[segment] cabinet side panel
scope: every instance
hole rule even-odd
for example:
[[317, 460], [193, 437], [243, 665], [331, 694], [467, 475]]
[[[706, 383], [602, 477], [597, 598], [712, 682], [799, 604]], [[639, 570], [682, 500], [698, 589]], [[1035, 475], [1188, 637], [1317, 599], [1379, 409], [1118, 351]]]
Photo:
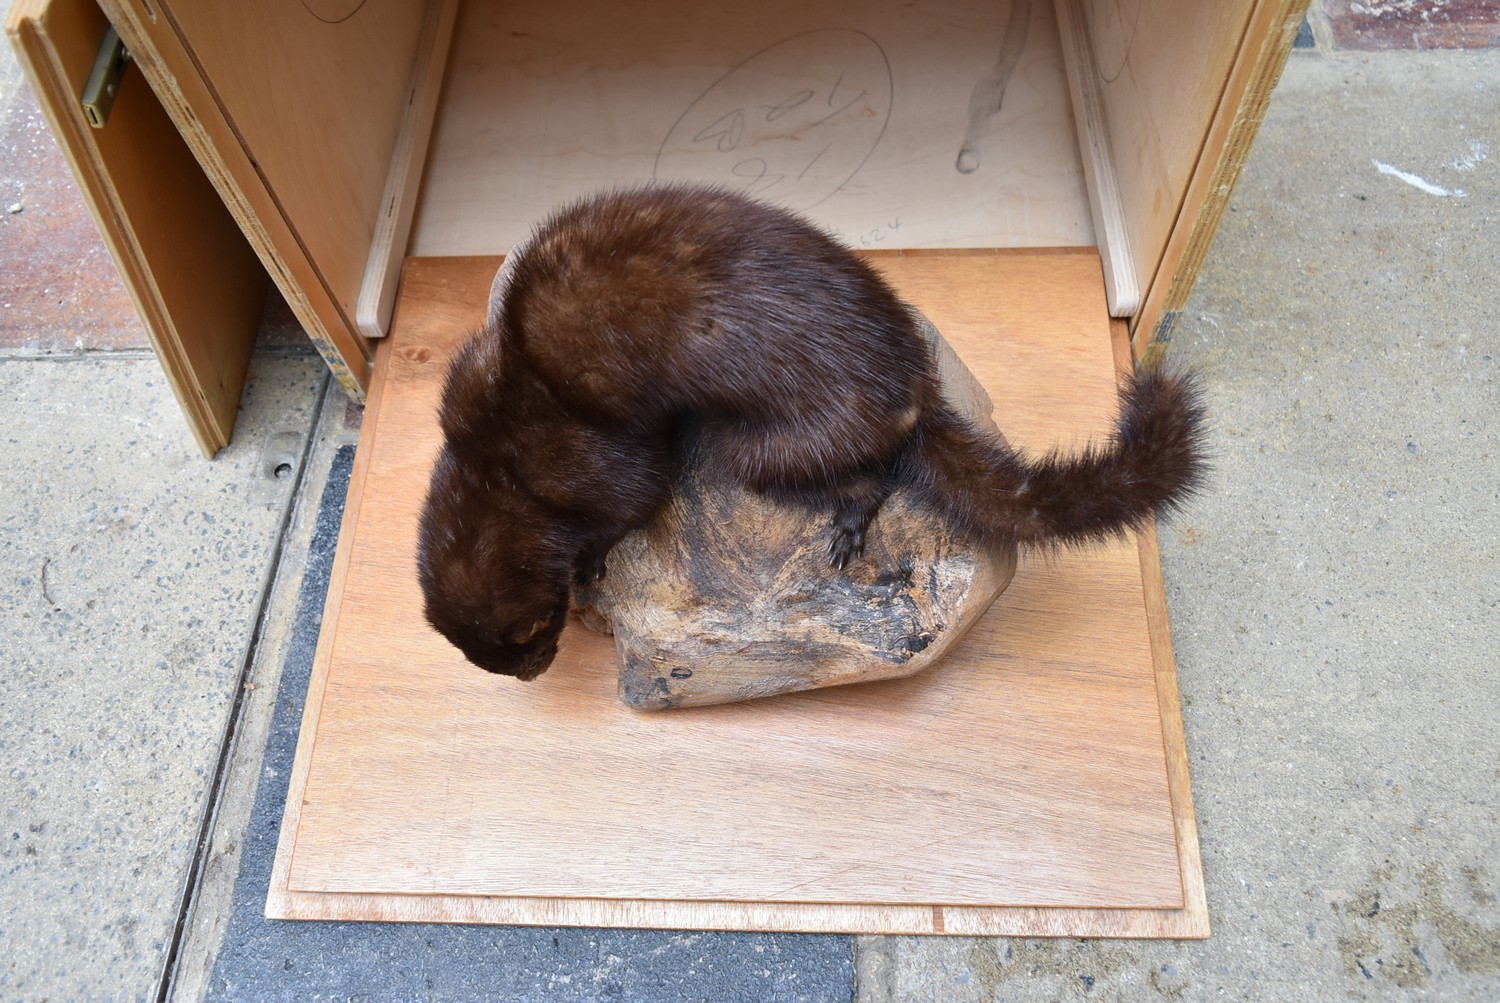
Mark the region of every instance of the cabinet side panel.
[[1090, 43], [1094, 66], [1083, 68], [1096, 86], [1113, 154], [1121, 208], [1130, 226], [1136, 282], [1144, 289], [1160, 261], [1198, 160], [1254, 0], [1200, 3], [1177, 0], [1082, 0], [1083, 29]]
[[[353, 330], [352, 316], [342, 308], [315, 259], [262, 170], [255, 153], [246, 144], [203, 73], [193, 48], [155, 0], [96, 0], [131, 52], [134, 67], [138, 67], [213, 187], [337, 379], [350, 395], [361, 400], [369, 378], [370, 350], [367, 341]], [[331, 146], [309, 155], [338, 158], [343, 153]], [[297, 219], [297, 224], [318, 230], [318, 218]]]
[[1185, 302], [1208, 251], [1268, 107], [1270, 96], [1284, 68], [1309, 0], [1264, 0], [1256, 5], [1207, 136], [1202, 153], [1142, 307], [1131, 325], [1137, 354], [1170, 325], [1173, 315]]

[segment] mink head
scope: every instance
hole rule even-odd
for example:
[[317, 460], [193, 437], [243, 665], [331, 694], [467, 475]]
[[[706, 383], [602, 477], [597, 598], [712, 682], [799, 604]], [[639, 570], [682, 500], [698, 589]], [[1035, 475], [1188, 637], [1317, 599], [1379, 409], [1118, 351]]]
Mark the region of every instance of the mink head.
[[434, 471], [421, 522], [418, 565], [427, 621], [479, 668], [529, 681], [544, 672], [556, 655], [558, 639], [570, 609], [570, 564], [563, 555], [550, 553], [543, 529], [528, 519], [530, 503], [517, 492], [467, 470], [445, 449]]

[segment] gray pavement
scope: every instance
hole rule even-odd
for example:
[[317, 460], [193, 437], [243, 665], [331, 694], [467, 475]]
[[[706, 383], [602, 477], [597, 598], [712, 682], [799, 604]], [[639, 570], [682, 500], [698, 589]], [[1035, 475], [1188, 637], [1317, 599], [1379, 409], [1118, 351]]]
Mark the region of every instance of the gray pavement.
[[194, 853], [208, 792], [298, 471], [267, 483], [258, 464], [261, 445], [278, 430], [306, 439], [329, 379], [315, 355], [258, 357], [253, 366], [236, 443], [211, 465], [199, 454], [154, 358], [0, 359], [0, 567], [0, 630], [5, 682], [0, 702], [0, 999], [91, 999], [101, 994], [146, 995], [160, 974], [178, 915], [177, 903]]
[[[1336, 54], [1295, 52], [1203, 274], [1172, 335], [1172, 355], [1203, 370], [1213, 407], [1215, 474], [1208, 491], [1161, 536], [1214, 938], [1189, 943], [965, 938], [733, 938], [692, 934], [319, 924], [299, 941], [242, 912], [255, 875], [256, 801], [289, 734], [276, 709], [302, 694], [278, 677], [297, 663], [317, 593], [318, 518], [327, 478], [355, 430], [311, 355], [259, 354], [235, 445], [212, 465], [200, 459], [152, 362], [128, 353], [49, 360], [0, 356], [0, 556], [0, 630], [7, 684], [0, 692], [0, 1000], [154, 999], [158, 971], [172, 959], [171, 999], [813, 1000], [1491, 1000], [1500, 998], [1500, 680], [1500, 281], [1500, 52]], [[280, 490], [257, 479], [259, 451], [273, 430], [307, 435], [306, 461]], [[213, 825], [200, 853], [203, 811]]]

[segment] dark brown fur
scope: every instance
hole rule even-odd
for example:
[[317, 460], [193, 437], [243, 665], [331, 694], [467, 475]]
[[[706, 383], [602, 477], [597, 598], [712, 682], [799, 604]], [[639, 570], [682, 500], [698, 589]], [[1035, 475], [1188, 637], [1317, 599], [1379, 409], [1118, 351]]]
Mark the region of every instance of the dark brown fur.
[[648, 521], [668, 497], [676, 451], [685, 436], [699, 435], [745, 486], [780, 499], [825, 506], [833, 511], [832, 561], [840, 567], [862, 551], [866, 527], [892, 489], [906, 487], [975, 541], [1045, 545], [1098, 541], [1178, 504], [1198, 481], [1200, 408], [1189, 381], [1149, 371], [1127, 388], [1113, 439], [1072, 457], [1027, 458], [968, 425], [942, 401], [929, 348], [898, 299], [870, 267], [819, 230], [791, 214], [724, 191], [672, 186], [617, 192], [579, 203], [550, 218], [519, 253], [500, 315], [456, 353], [440, 407], [445, 444], [435, 468], [421, 524], [419, 566], [428, 620], [478, 666], [530, 680], [550, 664], [570, 605], [572, 583], [603, 575], [605, 553], [629, 530]]

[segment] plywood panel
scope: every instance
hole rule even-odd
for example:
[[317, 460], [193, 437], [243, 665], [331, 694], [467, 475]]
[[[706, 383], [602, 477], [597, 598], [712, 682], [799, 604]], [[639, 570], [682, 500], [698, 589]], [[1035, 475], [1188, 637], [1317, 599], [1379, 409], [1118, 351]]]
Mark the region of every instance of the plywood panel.
[[[640, 715], [615, 701], [612, 644], [573, 628], [550, 672], [531, 685], [478, 673], [421, 622], [412, 555], [416, 514], [437, 440], [434, 406], [447, 352], [482, 317], [494, 259], [409, 262], [350, 494], [268, 906], [271, 915], [664, 926], [1186, 936], [1206, 934], [1185, 772], [1174, 702], [1164, 705], [1163, 672], [1171, 683], [1170, 648], [1142, 576], [1150, 539], [1025, 564], [1015, 583], [944, 665], [908, 680], [816, 691], [739, 705]], [[1073, 444], [1106, 428], [1113, 412], [1114, 350], [1095, 253], [884, 256], [876, 260], [909, 299], [926, 309], [991, 394], [1005, 431], [1032, 449]]]
[[1142, 308], [1132, 320], [1131, 328], [1137, 352], [1143, 351], [1186, 300], [1204, 260], [1267, 109], [1271, 94], [1285, 64], [1310, 0], [1257, 0], [1251, 9], [1220, 98], [1207, 127], [1208, 131], [1159, 261], [1156, 265]]
[[1144, 289], [1159, 260], [1201, 150], [1209, 124], [1216, 109], [1253, 0], [1212, 3], [1184, 3], [1179, 0], [1084, 0], [1084, 23], [1094, 58], [1093, 75], [1099, 87], [1125, 213], [1131, 224], [1138, 284]]
[[[352, 396], [362, 399], [371, 375], [367, 342], [354, 332], [349, 314], [333, 294], [300, 231], [322, 227], [321, 207], [314, 199], [312, 211], [291, 219], [259, 163], [260, 150], [249, 149], [205, 76], [197, 53], [182, 35], [175, 20], [149, 0], [97, 0], [132, 54], [133, 64], [145, 78], [203, 171], [335, 376]], [[279, 52], [259, 67], [269, 81], [281, 80], [274, 69], [282, 60]], [[339, 152], [324, 144], [308, 153], [309, 159], [339, 159]], [[369, 248], [359, 247], [361, 262]]]
[[[626, 4], [571, 0], [547, 4], [504, 4], [472, 0], [463, 10], [411, 247], [412, 255], [503, 254], [555, 205], [603, 187], [654, 178], [685, 178], [740, 186], [813, 216], [860, 248], [1087, 245], [1093, 239], [1052, 4], [1042, 0], [945, 0], [917, 5], [859, 0], [785, 0], [695, 7], [656, 1]], [[960, 151], [972, 136], [973, 148], [960, 170]], [[1007, 40], [1025, 42], [1018, 55], [1007, 52]]]

